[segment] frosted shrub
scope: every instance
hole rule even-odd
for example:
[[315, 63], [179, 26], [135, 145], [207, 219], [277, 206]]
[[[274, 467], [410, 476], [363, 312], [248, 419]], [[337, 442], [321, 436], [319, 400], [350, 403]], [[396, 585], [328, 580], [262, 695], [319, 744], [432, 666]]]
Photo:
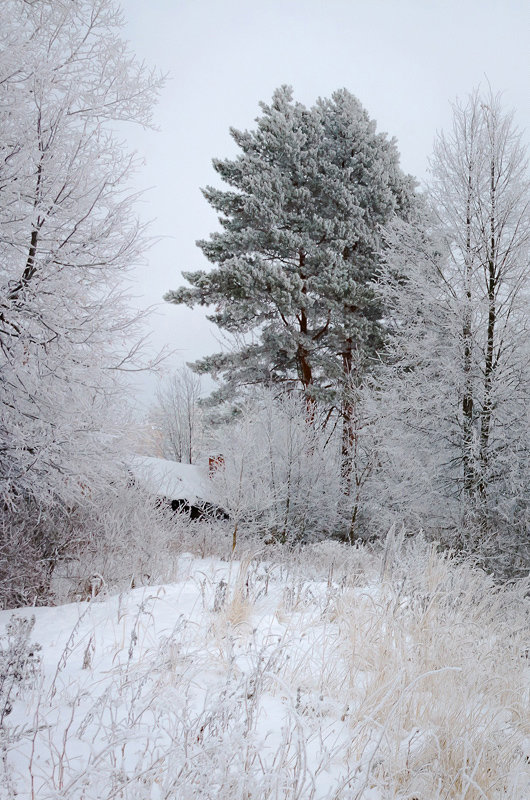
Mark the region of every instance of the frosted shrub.
[[35, 624], [35, 616], [25, 619], [13, 615], [6, 627], [6, 634], [0, 641], [0, 730], [4, 725], [4, 720], [12, 712], [14, 699], [19, 692], [33, 685], [39, 673], [40, 665], [40, 645], [30, 642], [31, 635]]
[[0, 513], [0, 607], [11, 608], [26, 605], [47, 603], [50, 599], [51, 583], [55, 569], [62, 560], [77, 553], [86, 534], [78, 525], [76, 512], [58, 502], [55, 506], [42, 507], [30, 497], [22, 500], [15, 509], [3, 509]]
[[54, 576], [53, 585], [55, 602], [67, 599], [87, 600], [104, 590], [113, 591], [145, 584], [165, 582], [172, 579], [182, 533], [190, 524], [187, 516], [175, 514], [156, 503], [156, 498], [139, 487], [128, 485], [122, 480], [101, 493], [90, 506], [78, 515], [76, 530], [82, 545], [75, 554], [61, 564]]
[[339, 468], [334, 440], [330, 443], [330, 433], [317, 418], [310, 419], [306, 400], [294, 394], [276, 394], [272, 391], [262, 391], [256, 398], [248, 402], [238, 420], [218, 433], [216, 445], [224, 460], [224, 465], [214, 474], [213, 485], [220, 505], [228, 511], [236, 533], [239, 527], [250, 527], [269, 541], [290, 542], [313, 539], [336, 531], [338, 524], [338, 507], [340, 492]]
[[0, 519], [0, 606], [8, 608], [53, 602], [63, 602], [67, 599], [88, 599], [103, 588], [124, 588], [136, 584], [170, 579], [173, 561], [178, 551], [177, 542], [190, 523], [185, 516], [174, 515], [156, 505], [155, 498], [137, 487], [128, 486], [126, 472], [116, 469], [114, 482], [103, 491], [88, 492], [82, 504], [66, 507], [59, 503], [41, 508], [31, 500], [19, 505], [18, 509], [3, 513]]

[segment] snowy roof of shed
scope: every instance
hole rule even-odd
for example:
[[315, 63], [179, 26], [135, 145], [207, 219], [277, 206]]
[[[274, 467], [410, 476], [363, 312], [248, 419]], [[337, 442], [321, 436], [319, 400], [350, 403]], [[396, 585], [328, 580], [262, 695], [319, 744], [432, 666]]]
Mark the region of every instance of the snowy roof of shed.
[[157, 458], [140, 456], [132, 456], [129, 462], [129, 468], [137, 481], [155, 495], [165, 497], [171, 500], [182, 499], [192, 502], [199, 500], [212, 501], [212, 491], [206, 469], [198, 465], [191, 465]]

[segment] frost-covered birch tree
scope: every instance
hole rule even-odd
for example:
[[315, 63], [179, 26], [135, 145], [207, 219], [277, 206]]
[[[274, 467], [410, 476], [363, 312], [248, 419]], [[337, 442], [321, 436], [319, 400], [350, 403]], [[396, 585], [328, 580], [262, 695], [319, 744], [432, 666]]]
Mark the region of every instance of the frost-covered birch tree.
[[121, 14], [112, 0], [46, 0], [30, 3], [19, 0], [4, 0], [0, 12], [0, 401], [0, 496], [8, 508], [26, 494], [42, 501], [78, 498], [106, 467], [105, 453], [112, 447], [113, 416], [108, 412], [118, 392], [117, 372], [133, 365], [137, 354], [134, 323], [123, 295], [123, 275], [138, 259], [143, 246], [142, 232], [133, 210], [134, 197], [127, 185], [136, 159], [123, 148], [116, 126], [131, 122], [148, 125], [160, 80], [137, 62], [120, 36]]
[[56, 561], [79, 547], [84, 534], [70, 521], [72, 510], [87, 507], [115, 474], [117, 436], [124, 418], [121, 372], [139, 366], [139, 319], [130, 311], [124, 289], [126, 272], [141, 256], [145, 238], [134, 212], [134, 195], [128, 184], [137, 160], [121, 144], [127, 122], [148, 126], [160, 79], [137, 62], [120, 36], [122, 17], [114, 0], [3, 0], [0, 11], [0, 578], [12, 602], [31, 602], [45, 590]]
[[431, 165], [432, 178], [428, 193], [428, 216], [414, 224], [395, 223], [389, 235], [390, 248], [381, 285], [383, 302], [391, 309], [392, 338], [384, 374], [380, 413], [385, 422], [382, 446], [385, 456], [380, 478], [388, 489], [379, 496], [423, 524], [473, 531], [474, 544], [483, 548], [502, 532], [512, 531], [512, 543], [523, 546], [528, 533], [529, 468], [530, 338], [528, 311], [530, 296], [530, 187], [527, 152], [511, 115], [503, 111], [498, 95], [473, 93], [464, 104], [455, 104], [452, 132], [438, 136]]

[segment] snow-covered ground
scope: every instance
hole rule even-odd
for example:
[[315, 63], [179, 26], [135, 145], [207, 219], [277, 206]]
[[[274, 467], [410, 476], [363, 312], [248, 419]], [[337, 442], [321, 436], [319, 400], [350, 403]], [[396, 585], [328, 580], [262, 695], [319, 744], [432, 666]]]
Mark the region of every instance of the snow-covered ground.
[[[1, 798], [43, 800], [163, 800], [285, 800], [380, 800], [397, 798], [424, 800], [529, 799], [529, 664], [524, 647], [529, 607], [522, 590], [496, 591], [483, 575], [451, 564], [428, 548], [417, 548], [398, 564], [371, 559], [327, 542], [309, 549], [298, 563], [273, 563], [250, 557], [235, 563], [181, 554], [175, 581], [170, 585], [145, 587], [114, 596], [53, 608], [21, 609], [15, 616], [36, 621], [28, 642], [42, 645], [25, 667], [8, 668], [8, 637], [2, 639], [0, 687], [12, 708], [3, 718]], [[11, 612], [0, 612], [0, 631], [10, 622]], [[20, 625], [10, 638], [23, 640]]]

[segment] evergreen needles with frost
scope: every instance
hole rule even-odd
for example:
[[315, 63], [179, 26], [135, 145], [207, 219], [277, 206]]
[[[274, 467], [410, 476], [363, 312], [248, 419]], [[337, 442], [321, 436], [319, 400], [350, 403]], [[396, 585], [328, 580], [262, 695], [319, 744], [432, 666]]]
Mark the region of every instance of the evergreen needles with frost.
[[284, 86], [275, 91], [270, 105], [262, 103], [255, 131], [230, 131], [240, 151], [236, 159], [214, 160], [214, 168], [229, 189], [206, 188], [203, 195], [220, 216], [221, 230], [197, 244], [215, 267], [209, 271], [184, 272], [190, 287], [169, 292], [165, 298], [171, 302], [214, 307], [209, 319], [235, 338], [232, 351], [207, 357], [195, 363], [195, 369], [222, 379], [221, 397], [248, 385], [280, 383], [301, 388], [309, 399], [324, 399], [328, 405], [343, 405], [342, 389], [348, 379], [357, 352], [372, 354], [381, 341], [381, 306], [370, 285], [379, 264], [381, 244], [380, 227], [395, 215], [406, 216], [413, 200], [413, 181], [401, 173], [395, 143], [379, 132], [357, 99], [346, 90], [336, 91], [330, 99], [320, 99], [311, 109], [293, 100], [292, 89]]

